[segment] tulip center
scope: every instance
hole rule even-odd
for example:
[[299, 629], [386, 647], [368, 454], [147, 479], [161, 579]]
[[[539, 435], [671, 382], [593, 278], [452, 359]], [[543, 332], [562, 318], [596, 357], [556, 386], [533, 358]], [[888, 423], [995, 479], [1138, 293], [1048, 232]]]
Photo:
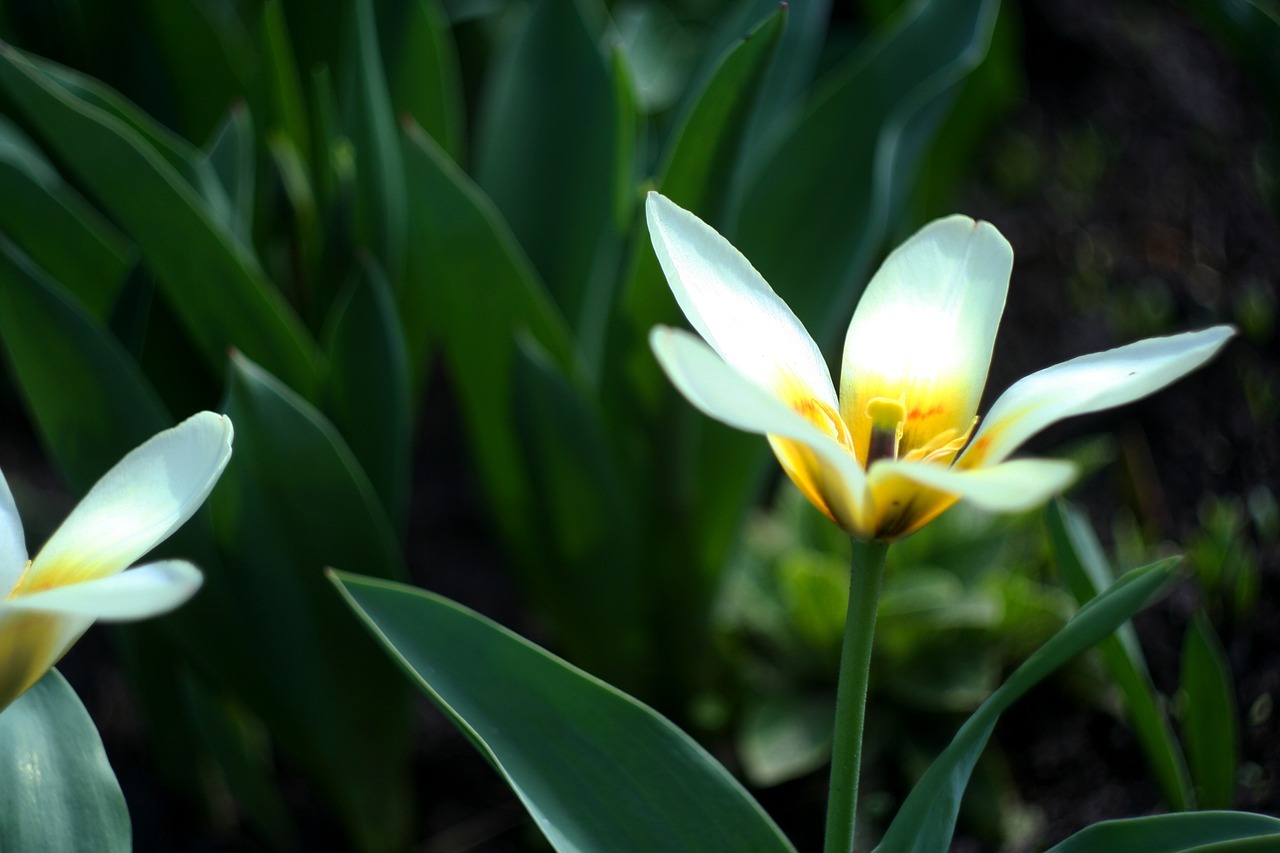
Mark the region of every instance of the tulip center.
[[897, 459], [907, 417], [906, 408], [903, 401], [884, 397], [875, 397], [867, 403], [865, 413], [871, 425], [871, 429], [866, 462], [866, 468], [879, 459]]
[[921, 423], [926, 418], [917, 416], [917, 412], [908, 408], [905, 393], [901, 398], [875, 397], [868, 401], [864, 412], [870, 427], [866, 464], [867, 469], [876, 461], [884, 459], [924, 462], [949, 465], [968, 441], [978, 421], [976, 416], [962, 434], [957, 428], [946, 428], [914, 447], [909, 439], [904, 447], [904, 435], [912, 435], [918, 441]]

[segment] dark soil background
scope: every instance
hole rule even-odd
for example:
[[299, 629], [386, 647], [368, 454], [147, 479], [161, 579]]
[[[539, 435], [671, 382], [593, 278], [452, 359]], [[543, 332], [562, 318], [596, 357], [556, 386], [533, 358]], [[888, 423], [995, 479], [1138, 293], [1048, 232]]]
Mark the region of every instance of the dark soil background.
[[[1259, 304], [1275, 318], [1280, 267], [1280, 224], [1258, 189], [1276, 129], [1262, 91], [1190, 13], [1164, 2], [1028, 0], [1023, 6], [1026, 98], [997, 130], [958, 209], [994, 222], [1015, 246], [1017, 260], [989, 384], [991, 396], [1034, 369], [1141, 337], [1255, 316]], [[1252, 326], [1210, 367], [1142, 405], [1058, 427], [1036, 441], [1039, 450], [1092, 430], [1119, 434], [1119, 459], [1077, 493], [1105, 540], [1114, 510], [1131, 507], [1151, 542], [1185, 543], [1201, 525], [1198, 511], [1204, 494], [1245, 496], [1261, 486], [1280, 492], [1280, 452], [1276, 437], [1280, 368], [1273, 328]], [[1039, 849], [1096, 820], [1159, 812], [1162, 802], [1128, 727], [1055, 680], [1039, 688], [1008, 713], [994, 736], [1036, 832], [1020, 848]], [[511, 581], [468, 462], [448, 386], [435, 376], [418, 437], [409, 547], [412, 579], [536, 638], [539, 632]], [[543, 846], [505, 785], [441, 716], [422, 705], [418, 728], [419, 851], [537, 850]], [[139, 851], [258, 849], [233, 826], [192, 831], [196, 818], [148, 770], [144, 742], [126, 687], [109, 659], [107, 633], [95, 628], [61, 664], [98, 723], [134, 816]], [[1280, 688], [1280, 560], [1274, 547], [1245, 530], [1241, 544], [1255, 549], [1262, 579], [1256, 606], [1246, 617], [1219, 613], [1215, 622], [1236, 676], [1245, 776], [1236, 806], [1280, 815], [1280, 722], [1269, 709]], [[1189, 578], [1137, 621], [1156, 685], [1169, 695], [1176, 692], [1182, 632], [1202, 597]], [[21, 472], [53, 519], [68, 506], [8, 385], [0, 389], [0, 468]], [[817, 846], [826, 785], [820, 774], [761, 794], [803, 851]], [[332, 849], [337, 836], [323, 810], [298, 791], [295, 804], [305, 826], [304, 849]], [[992, 850], [998, 844], [961, 835], [955, 850]]]

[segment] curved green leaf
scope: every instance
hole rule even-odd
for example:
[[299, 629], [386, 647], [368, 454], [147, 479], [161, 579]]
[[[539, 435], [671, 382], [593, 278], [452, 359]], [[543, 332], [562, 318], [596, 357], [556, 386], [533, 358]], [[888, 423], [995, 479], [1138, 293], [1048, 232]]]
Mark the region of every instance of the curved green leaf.
[[1229, 663], [1211, 624], [1203, 613], [1198, 613], [1188, 627], [1182, 651], [1181, 714], [1183, 736], [1199, 805], [1208, 809], [1230, 808], [1235, 798], [1239, 745], [1237, 711]]
[[475, 178], [500, 210], [573, 328], [580, 328], [596, 287], [611, 287], [614, 271], [600, 260], [614, 256], [621, 239], [614, 227], [616, 159], [621, 148], [616, 139], [621, 123], [615, 85], [580, 7], [598, 0], [538, 0], [524, 18], [512, 44], [499, 54], [504, 60], [491, 73], [478, 120]]
[[1207, 811], [1163, 815], [1100, 822], [1084, 829], [1050, 849], [1047, 853], [1130, 853], [1137, 850], [1157, 850], [1163, 853], [1183, 853], [1234, 840], [1257, 839], [1266, 841], [1267, 846], [1259, 849], [1277, 849], [1275, 845], [1280, 844], [1280, 819], [1248, 812]]
[[1087, 603], [1065, 626], [1029, 658], [968, 718], [947, 747], [916, 785], [894, 819], [878, 847], [879, 853], [929, 853], [949, 848], [962, 795], [976, 763], [1000, 715], [1020, 696], [1071, 658], [1110, 635], [1144, 605], [1170, 577], [1175, 560], [1168, 560], [1127, 573], [1100, 595]]
[[96, 318], [105, 321], [136, 259], [136, 251], [126, 238], [59, 176], [40, 150], [11, 122], [0, 115], [0, 199], [0, 228], [40, 265], [72, 292]]
[[266, 277], [252, 253], [227, 228], [229, 204], [223, 192], [219, 210], [209, 204], [136, 127], [143, 122], [127, 123], [67, 86], [20, 51], [0, 43], [0, 83], [97, 198], [136, 241], [147, 263], [155, 272], [168, 301], [211, 367], [219, 370], [231, 345], [263, 362], [306, 396], [316, 394], [320, 358], [318, 346]]
[[358, 237], [365, 247], [377, 254], [394, 290], [399, 288], [403, 274], [407, 220], [407, 204], [403, 158], [382, 59], [372, 0], [356, 0], [352, 3], [354, 54], [348, 68], [354, 77], [349, 88], [354, 97], [348, 105], [350, 132], [356, 146], [358, 179], [357, 183], [355, 221]]
[[[1186, 762], [1156, 692], [1131, 623], [1127, 623], [1098, 644], [1098, 651], [1111, 678], [1122, 693], [1134, 730], [1167, 802], [1176, 811], [1193, 807], [1194, 799]], [[1057, 500], [1047, 507], [1048, 527], [1059, 571], [1079, 606], [1090, 600], [1113, 581], [1113, 573], [1087, 519], [1064, 500]]]
[[560, 851], [603, 850], [619, 853], [662, 850], [750, 851], [791, 850], [776, 826], [732, 776], [690, 738], [649, 708], [487, 619], [451, 601], [411, 587], [335, 572], [330, 575], [351, 605], [392, 655], [508, 781], [553, 846]]
[[404, 850], [410, 826], [408, 787], [408, 705], [402, 683], [376, 645], [345, 612], [322, 575], [324, 565], [362, 565], [386, 578], [403, 575], [397, 540], [367, 477], [335, 429], [319, 412], [259, 367], [238, 354], [232, 356], [225, 411], [236, 425], [235, 452], [210, 502], [229, 580], [239, 591], [237, 628], [255, 650], [258, 665], [272, 675], [271, 694], [257, 706], [278, 742], [321, 781], [358, 849]]
[[69, 853], [127, 853], [132, 849], [130, 822], [126, 804], [104, 750], [97, 729], [75, 693], [57, 671], [53, 670], [0, 714], [0, 849], [18, 851], [65, 851]]
[[462, 403], [469, 439], [498, 522], [506, 526], [507, 540], [523, 544], [539, 534], [528, 522], [536, 496], [532, 493], [519, 451], [511, 401], [517, 331], [527, 331], [568, 375], [576, 376], [577, 350], [563, 319], [494, 205], [425, 133], [411, 124], [405, 133], [405, 155], [414, 229], [410, 243], [409, 278], [399, 296], [400, 315], [410, 353], [412, 388], [421, 388], [427, 326], [439, 336]]
[[457, 54], [447, 18], [438, 0], [411, 0], [405, 12], [407, 19], [400, 32], [391, 35], [398, 40], [398, 48], [394, 58], [388, 57], [389, 75], [392, 89], [391, 100], [398, 114], [407, 114], [429, 134], [454, 161], [461, 162], [464, 155], [465, 137], [465, 119], [461, 75]]
[[334, 307], [327, 336], [330, 368], [325, 404], [332, 420], [362, 464], [396, 529], [403, 527], [409, 491], [411, 427], [406, 347], [388, 281], [372, 256], [364, 256], [347, 289]]

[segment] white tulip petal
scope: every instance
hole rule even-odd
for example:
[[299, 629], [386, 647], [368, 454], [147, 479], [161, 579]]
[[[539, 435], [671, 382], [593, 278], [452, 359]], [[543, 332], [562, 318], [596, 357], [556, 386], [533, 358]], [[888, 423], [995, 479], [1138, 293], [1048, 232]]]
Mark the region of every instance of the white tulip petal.
[[90, 620], [129, 621], [147, 618], [169, 612], [187, 601], [200, 588], [203, 578], [198, 569], [190, 563], [177, 559], [146, 564], [124, 572], [87, 581], [60, 586], [27, 595], [16, 596], [5, 603], [13, 611], [35, 612]]
[[997, 465], [970, 470], [964, 470], [932, 464], [886, 461], [875, 463], [869, 475], [874, 490], [879, 482], [896, 477], [906, 478], [922, 486], [959, 497], [982, 509], [994, 512], [1018, 512], [1032, 509], [1067, 487], [1077, 476], [1076, 466], [1066, 461], [1046, 459], [1018, 459]]
[[22, 586], [40, 588], [85, 581], [122, 571], [170, 535], [194, 513], [209, 494], [230, 457], [233, 432], [229, 418], [204, 411], [149, 440], [132, 451], [101, 478], [37, 554]]
[[996, 333], [1004, 307], [1013, 261], [1012, 246], [991, 224], [956, 215], [927, 224], [888, 256], [865, 289], [847, 332], [841, 372], [841, 410], [846, 423], [865, 425], [854, 437], [861, 454], [870, 435], [866, 407], [873, 398], [902, 399], [909, 414], [902, 439], [904, 448], [918, 447], [950, 428], [963, 435], [972, 422], [984, 388]]
[[22, 524], [6, 479], [0, 472], [0, 598], [7, 594], [17, 582], [25, 567], [28, 557]]
[[1103, 352], [1082, 356], [1040, 371], [1015, 383], [997, 399], [957, 465], [967, 468], [998, 463], [1029, 438], [1051, 424], [1068, 417], [1095, 412], [1126, 404], [1155, 392], [1209, 361], [1236, 331], [1228, 326], [1217, 326], [1205, 330], [1145, 340]]
[[850, 526], [864, 527], [869, 504], [865, 474], [855, 457], [828, 435], [777, 397], [736, 371], [699, 339], [685, 331], [655, 326], [650, 335], [651, 348], [672, 382], [690, 402], [707, 415], [743, 431], [792, 439], [810, 448], [836, 476], [825, 484], [828, 489], [838, 489], [838, 493], [825, 495], [833, 510]]
[[706, 223], [659, 194], [650, 191], [645, 209], [653, 247], [673, 293], [690, 323], [733, 369], [759, 386], [772, 389], [782, 383], [797, 384], [812, 396], [835, 408], [836, 397], [828, 366], [810, 335], [789, 308], [741, 253]]

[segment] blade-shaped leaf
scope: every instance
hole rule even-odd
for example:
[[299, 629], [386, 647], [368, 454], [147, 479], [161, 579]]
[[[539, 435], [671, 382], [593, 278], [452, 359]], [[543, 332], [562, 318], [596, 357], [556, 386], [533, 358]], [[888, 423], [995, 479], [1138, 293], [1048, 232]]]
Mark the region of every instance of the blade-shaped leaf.
[[908, 796], [877, 848], [882, 853], [929, 853], [950, 847], [960, 801], [976, 763], [1000, 715], [1018, 698], [1065, 662], [1107, 636], [1139, 610], [1170, 577], [1175, 560], [1168, 560], [1127, 573], [1100, 595], [1085, 604], [1066, 626], [1026, 660], [968, 719]]
[[333, 426], [299, 396], [243, 356], [234, 355], [224, 410], [236, 425], [236, 451], [210, 501], [217, 535], [227, 556], [225, 570], [239, 590], [238, 627], [253, 646], [262, 668], [273, 675], [274, 694], [262, 713], [272, 733], [296, 760], [318, 777], [359, 849], [404, 849], [409, 831], [407, 698], [403, 686], [375, 644], [348, 617], [321, 573], [324, 565], [362, 565], [387, 578], [404, 573], [394, 533], [365, 474]]
[[126, 853], [132, 849], [129, 814], [114, 773], [108, 761], [97, 729], [73, 690], [54, 669], [0, 714], [0, 849], [19, 851], [65, 851], [69, 853], [111, 851]]
[[400, 32], [392, 34], [398, 41], [398, 50], [387, 61], [391, 86], [391, 99], [399, 115], [407, 114], [429, 134], [454, 161], [461, 162], [464, 155], [465, 120], [461, 76], [457, 53], [447, 18], [438, 0], [411, 0], [405, 13], [408, 19]]
[[622, 124], [617, 114], [624, 105], [615, 102], [615, 84], [579, 6], [597, 0], [538, 0], [524, 18], [514, 40], [491, 75], [478, 120], [475, 170], [476, 180], [499, 208], [573, 328], [579, 328], [595, 287], [611, 287], [613, 272], [600, 261], [615, 254], [621, 238], [613, 226], [615, 206], [612, 196], [620, 147], [615, 138]]
[[620, 692], [479, 615], [441, 597], [406, 586], [335, 572], [332, 579], [387, 649], [501, 773], [534, 817], [535, 823], [557, 850], [651, 851], [656, 850], [790, 850], [790, 845], [746, 791], [708, 754], [661, 716]]
[[292, 143], [304, 162], [311, 163], [311, 137], [302, 94], [302, 88], [285, 18], [282, 0], [269, 0], [263, 4], [260, 26], [261, 55], [266, 66], [268, 113], [264, 120], [267, 127], [273, 131], [283, 133]]
[[399, 297], [401, 319], [409, 347], [413, 388], [420, 388], [428, 324], [440, 337], [461, 401], [470, 439], [497, 519], [506, 526], [509, 542], [527, 542], [539, 534], [528, 522], [534, 500], [520, 456], [511, 404], [516, 332], [523, 329], [539, 342], [561, 369], [575, 376], [576, 349], [563, 320], [503, 220], [488, 199], [429, 137], [411, 125], [404, 140], [414, 226], [409, 257], [410, 276]]
[[[1157, 696], [1131, 622], [1125, 624], [1098, 644], [1098, 651], [1110, 676], [1122, 693], [1136, 735], [1151, 765], [1164, 797], [1173, 809], [1182, 810], [1192, 807], [1194, 800], [1185, 759]], [[1100, 545], [1083, 514], [1061, 499], [1047, 508], [1048, 525], [1058, 568], [1078, 604], [1083, 605], [1112, 583], [1113, 574]]]
[[331, 418], [362, 465], [397, 530], [403, 526], [408, 497], [410, 465], [410, 420], [407, 354], [389, 283], [374, 259], [366, 256], [336, 308], [327, 335], [330, 369], [325, 403]]
[[1182, 651], [1181, 718], [1184, 739], [1199, 806], [1209, 809], [1229, 808], [1235, 800], [1237, 762], [1239, 749], [1237, 712], [1229, 664], [1217, 636], [1207, 618], [1201, 613], [1196, 616], [1188, 627]]
[[252, 245], [255, 181], [255, 141], [253, 123], [247, 108], [240, 103], [233, 106], [217, 129], [208, 147], [208, 160], [227, 193], [229, 204], [226, 226], [244, 245]]
[[1206, 852], [1210, 845], [1238, 840], [1257, 839], [1264, 842], [1263, 847], [1229, 847], [1233, 850], [1274, 850], [1280, 842], [1280, 822], [1277, 818], [1246, 812], [1206, 811], [1163, 815], [1100, 822], [1084, 829], [1050, 849], [1047, 853], [1129, 853], [1136, 850], [1158, 850], [1162, 853], [1187, 853], [1194, 850]]
[[548, 612], [572, 658], [606, 680], [634, 692], [647, 690], [654, 673], [646, 671], [654, 656], [645, 646], [642, 550], [637, 504], [628, 478], [606, 436], [599, 409], [560, 370], [538, 344], [526, 336], [519, 349], [512, 387], [516, 431], [535, 496], [529, 521], [540, 534], [535, 541], [541, 551], [524, 566], [532, 570], [531, 587], [538, 604]]
[[64, 285], [97, 318], [105, 321], [136, 258], [136, 251], [122, 234], [65, 182], [40, 151], [16, 126], [0, 115], [0, 199], [0, 228], [38, 264]]
[[354, 76], [350, 88], [355, 97], [348, 106], [350, 134], [356, 145], [358, 179], [357, 183], [355, 221], [357, 236], [369, 250], [377, 254], [393, 287], [398, 289], [403, 274], [407, 217], [403, 158], [382, 59], [372, 0], [358, 0], [352, 3], [354, 54], [349, 67]]
[[[231, 344], [263, 362], [306, 395], [315, 395], [320, 357], [316, 343], [264, 275], [254, 256], [223, 224], [228, 218], [213, 209], [136, 128], [70, 89], [18, 50], [0, 43], [0, 85], [17, 102], [97, 198], [135, 240], [174, 309], [212, 368], [220, 368]], [[223, 210], [230, 208], [223, 193]]]

